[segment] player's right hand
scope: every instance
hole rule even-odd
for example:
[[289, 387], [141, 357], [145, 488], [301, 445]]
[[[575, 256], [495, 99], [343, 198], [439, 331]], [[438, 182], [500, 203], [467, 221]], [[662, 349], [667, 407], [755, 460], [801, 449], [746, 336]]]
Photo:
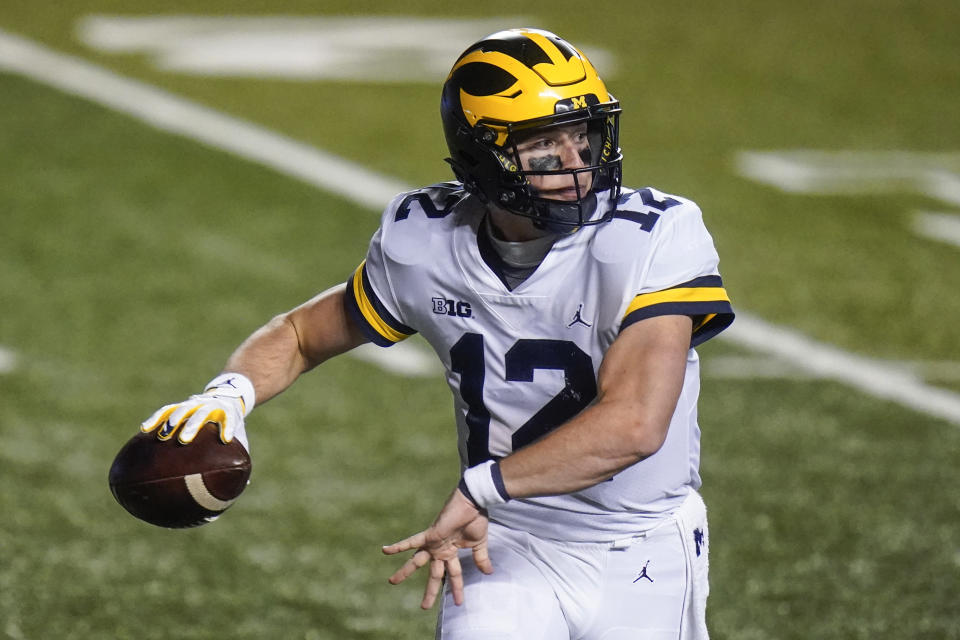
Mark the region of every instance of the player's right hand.
[[236, 374], [225, 374], [217, 377], [209, 384], [203, 394], [193, 395], [184, 402], [163, 406], [141, 424], [141, 431], [147, 433], [155, 431], [159, 440], [169, 440], [176, 434], [180, 443], [187, 444], [192, 442], [203, 426], [210, 421], [219, 426], [221, 442], [228, 443], [236, 437], [249, 452], [249, 446], [244, 427], [244, 419], [252, 408], [254, 401], [252, 384], [245, 378]]

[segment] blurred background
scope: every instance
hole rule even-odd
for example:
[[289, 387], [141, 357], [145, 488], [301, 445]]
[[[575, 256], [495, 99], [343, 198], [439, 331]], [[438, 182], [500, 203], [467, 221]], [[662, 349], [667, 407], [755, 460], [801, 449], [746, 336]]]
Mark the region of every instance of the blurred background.
[[397, 565], [378, 548], [428, 524], [459, 474], [449, 392], [419, 340], [383, 352], [365, 349], [324, 366], [249, 417], [254, 476], [242, 499], [218, 522], [195, 530], [167, 532], [134, 520], [113, 501], [105, 477], [114, 454], [156, 408], [200, 390], [239, 342], [266, 320], [347, 277], [363, 258], [381, 208], [394, 191], [450, 179], [438, 113], [440, 83], [459, 52], [478, 37], [515, 25], [552, 29], [587, 52], [621, 103], [625, 184], [683, 195], [698, 201], [721, 254], [721, 272], [740, 318], [727, 335], [702, 347], [703, 492], [710, 508], [712, 587], [707, 619], [714, 638], [960, 638], [960, 336], [955, 319], [960, 313], [960, 4], [947, 0], [685, 3], [557, 1], [536, 10], [500, 0], [458, 10], [434, 2], [152, 2], [69, 0], [0, 4], [0, 638], [431, 638], [435, 615], [418, 610], [422, 581], [391, 588], [385, 581]]

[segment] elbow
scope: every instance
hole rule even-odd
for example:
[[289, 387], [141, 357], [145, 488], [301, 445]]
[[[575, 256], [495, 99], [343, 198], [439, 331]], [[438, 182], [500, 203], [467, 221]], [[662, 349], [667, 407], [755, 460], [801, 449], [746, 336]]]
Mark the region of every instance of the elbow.
[[633, 458], [638, 462], [656, 454], [662, 447], [665, 442], [669, 426], [669, 420], [646, 419], [640, 418], [631, 421], [628, 428], [628, 436], [629, 450]]
[[277, 321], [283, 323], [291, 336], [295, 338], [298, 363], [300, 368], [300, 373], [304, 373], [308, 371], [319, 364], [319, 360], [312, 356], [305, 341], [305, 332], [298, 326], [296, 316], [290, 312], [276, 317]]
[[308, 353], [305, 349], [305, 344], [303, 338], [303, 333], [297, 324], [297, 319], [293, 311], [289, 311], [275, 316], [269, 321], [268, 326], [277, 334], [285, 337], [284, 341], [288, 346], [289, 351], [295, 363], [294, 367], [297, 375], [305, 372], [315, 366], [311, 361]]

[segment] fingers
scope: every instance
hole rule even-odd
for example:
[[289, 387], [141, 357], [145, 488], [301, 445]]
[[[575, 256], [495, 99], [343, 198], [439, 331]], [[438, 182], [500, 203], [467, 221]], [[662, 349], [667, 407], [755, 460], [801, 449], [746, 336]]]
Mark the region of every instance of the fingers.
[[422, 531], [414, 535], [401, 541], [382, 547], [383, 554], [392, 555], [413, 549], [418, 549], [424, 545], [426, 541], [426, 531]]
[[161, 426], [157, 434], [158, 439], [165, 441], [171, 439], [184, 422], [188, 420], [200, 407], [194, 403], [188, 402], [176, 406], [173, 411], [169, 414], [166, 420]]
[[424, 548], [426, 541], [426, 530], [406, 539], [382, 548], [383, 553], [390, 555], [416, 549], [414, 555], [410, 558], [388, 579], [389, 583], [395, 585], [400, 584], [424, 566], [430, 565], [430, 571], [421, 605], [422, 609], [431, 609], [442, 587], [445, 576], [449, 570], [451, 575], [456, 574], [455, 598], [462, 602], [462, 577], [459, 562], [455, 556], [446, 560], [435, 557], [434, 553]]
[[432, 607], [442, 586], [445, 572], [444, 565], [444, 561], [435, 559], [430, 561], [430, 570], [425, 589], [423, 598], [420, 605], [421, 609], [427, 610]]
[[426, 531], [422, 531], [401, 541], [382, 547], [382, 552], [387, 555], [393, 555], [414, 549], [418, 551], [399, 568], [388, 580], [392, 584], [396, 585], [404, 581], [418, 569], [424, 566], [429, 562], [432, 555], [429, 551], [423, 548], [426, 543]]
[[[389, 582], [395, 585], [404, 581], [419, 569], [430, 564], [429, 574], [421, 603], [423, 609], [431, 608], [439, 595], [446, 577], [454, 604], [460, 606], [464, 600], [464, 580], [458, 550], [471, 548], [474, 563], [483, 574], [492, 574], [493, 570], [487, 547], [487, 519], [471, 505], [469, 513], [459, 508], [460, 503], [455, 503], [452, 508], [449, 501], [434, 524], [428, 529], [395, 543], [382, 547], [383, 554], [391, 555], [413, 550], [414, 554], [389, 578]], [[468, 504], [465, 498], [463, 504]]]
[[198, 401], [192, 398], [184, 403], [169, 405], [162, 408], [141, 424], [141, 432], [148, 433], [156, 430], [158, 439], [165, 441], [170, 439], [179, 432], [178, 439], [183, 445], [193, 441], [203, 426], [208, 422], [214, 422], [219, 425], [221, 442], [227, 443], [232, 442], [237, 425], [242, 422], [242, 414], [216, 400]]
[[452, 560], [431, 559], [430, 553], [424, 550], [420, 550], [389, 578], [389, 582], [394, 585], [400, 584], [419, 569], [429, 564], [430, 568], [429, 575], [420, 607], [425, 610], [432, 608], [443, 587], [445, 577], [449, 578], [452, 596], [456, 605], [460, 606], [464, 602], [462, 570], [459, 561], [455, 556]]
[[[433, 585], [433, 575], [428, 583], [424, 601], [421, 606], [426, 609], [431, 607], [442, 584], [443, 573], [444, 569], [449, 580], [451, 592], [455, 605], [460, 606], [464, 600], [464, 588], [462, 570], [458, 557], [447, 560], [440, 568], [441, 576]], [[429, 606], [423, 606], [429, 596]]]
[[148, 433], [158, 428], [160, 425], [165, 423], [170, 415], [179, 405], [166, 405], [158, 410], [145, 421], [141, 425], [141, 432]]
[[425, 550], [419, 550], [396, 571], [388, 580], [391, 584], [396, 585], [404, 581], [419, 569], [426, 565], [430, 562], [431, 554]]
[[473, 559], [474, 563], [480, 571], [487, 575], [492, 574], [494, 570], [489, 555], [487, 545], [485, 544], [479, 544], [472, 549]]
[[[464, 586], [462, 568], [459, 558], [455, 554], [452, 558], [444, 559], [438, 558], [425, 549], [421, 548], [396, 571], [388, 580], [393, 585], [400, 584], [412, 575], [419, 569], [429, 564], [429, 574], [420, 607], [425, 610], [432, 608], [443, 587], [445, 577], [449, 584], [454, 603], [459, 607], [464, 601]], [[393, 550], [404, 545], [408, 542], [404, 541], [383, 548], [384, 553], [396, 553], [403, 549]], [[486, 573], [492, 573], [492, 567], [484, 549], [485, 567], [480, 568]], [[475, 561], [477, 555], [475, 550]]]
[[226, 412], [221, 408], [213, 408], [209, 406], [199, 405], [192, 413], [185, 414], [186, 420], [180, 430], [178, 438], [181, 443], [186, 444], [192, 442], [203, 426], [208, 422], [214, 422], [218, 424], [220, 428], [220, 434], [221, 440], [225, 443], [229, 442], [233, 437], [228, 437], [227, 430], [228, 422]]

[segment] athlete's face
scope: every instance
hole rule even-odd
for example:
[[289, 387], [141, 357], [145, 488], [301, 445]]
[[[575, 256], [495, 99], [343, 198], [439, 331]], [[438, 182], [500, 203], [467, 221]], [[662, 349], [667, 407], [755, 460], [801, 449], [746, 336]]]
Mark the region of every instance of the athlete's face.
[[[588, 140], [587, 123], [580, 123], [544, 129], [522, 134], [516, 144], [521, 169], [529, 171], [552, 171], [584, 168], [590, 164], [591, 149]], [[592, 172], [585, 171], [574, 175], [570, 174], [538, 176], [534, 175], [528, 176], [528, 181], [540, 197], [556, 200], [574, 201], [578, 198], [578, 185], [580, 198], [585, 196], [592, 186]]]

